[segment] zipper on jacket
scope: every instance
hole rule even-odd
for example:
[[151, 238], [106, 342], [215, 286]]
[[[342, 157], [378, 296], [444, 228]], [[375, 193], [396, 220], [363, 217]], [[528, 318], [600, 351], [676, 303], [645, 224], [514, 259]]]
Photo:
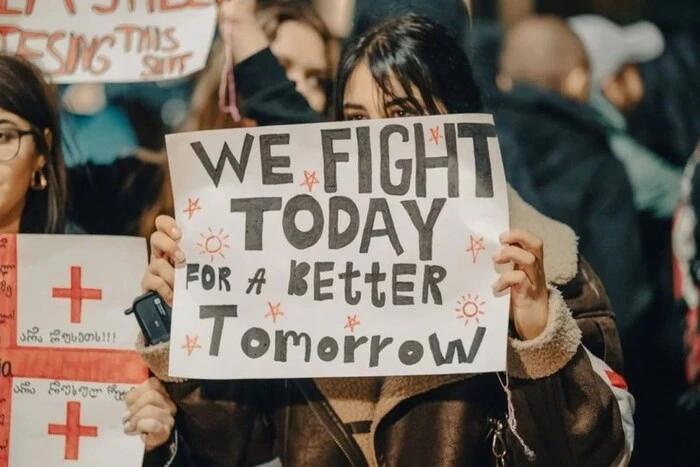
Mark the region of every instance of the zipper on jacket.
[[307, 404], [311, 409], [315, 416], [324, 427], [326, 427], [328, 433], [333, 439], [336, 444], [340, 449], [347, 460], [352, 467], [359, 467], [353, 460], [351, 455], [347, 451], [340, 440], [335, 434], [332, 429], [332, 428], [327, 425], [327, 421], [322, 417], [314, 403], [310, 401], [306, 393], [300, 385], [298, 386], [308, 403]]
[[504, 432], [506, 425], [504, 421], [497, 419], [489, 418], [490, 429], [486, 437], [491, 437], [491, 452], [495, 461], [495, 465], [498, 467], [507, 467], [506, 458], [507, 451]]
[[[327, 430], [328, 432], [342, 452], [352, 467], [358, 467], [353, 461], [351, 457], [344, 447], [340, 441], [333, 432], [332, 430]], [[325, 421], [318, 412], [314, 404], [309, 404], [309, 406], [316, 417], [325, 427], [326, 425]]]
[[285, 415], [284, 437], [283, 456], [283, 465], [286, 465], [288, 456], [289, 432], [290, 425], [291, 421], [291, 394], [288, 385], [289, 381], [285, 378], [284, 382], [286, 402]]

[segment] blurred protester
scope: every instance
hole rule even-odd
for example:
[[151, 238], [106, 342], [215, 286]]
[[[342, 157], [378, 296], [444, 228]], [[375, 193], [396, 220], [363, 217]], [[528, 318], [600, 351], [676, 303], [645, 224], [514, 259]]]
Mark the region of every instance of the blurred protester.
[[[300, 0], [271, 0], [261, 4], [256, 13], [257, 20], [256, 29], [264, 34], [271, 53], [263, 58], [267, 61], [258, 67], [254, 66], [250, 74], [244, 65], [242, 73], [239, 67], [235, 79], [243, 120], [236, 123], [229, 112], [223, 112], [219, 105], [219, 88], [222, 70], [226, 61], [224, 44], [221, 38], [215, 43], [207, 66], [198, 78], [193, 95], [190, 114], [182, 130], [190, 131], [281, 123], [279, 114], [285, 112], [274, 99], [275, 90], [258, 94], [247, 92], [257, 86], [262, 87], [278, 77], [273, 73], [271, 77], [269, 71], [279, 68], [266, 66], [271, 58], [283, 66], [286, 77], [306, 100], [311, 108], [321, 115], [326, 113], [334, 63], [329, 46], [331, 35], [320, 17], [311, 6]], [[274, 121], [268, 120], [267, 115], [274, 116]]]
[[[269, 47], [249, 62], [236, 67], [235, 78], [237, 105], [241, 112], [241, 119], [236, 121], [231, 113], [221, 108], [219, 98], [221, 73], [226, 61], [226, 48], [220, 38], [214, 43], [207, 65], [197, 78], [189, 113], [179, 131], [193, 131], [288, 123], [296, 122], [283, 120], [289, 115], [289, 109], [276, 100], [281, 87], [292, 86], [302, 97], [315, 119], [320, 119], [327, 113], [328, 99], [332, 85], [332, 70], [334, 65], [333, 50], [330, 46], [332, 38], [323, 21], [313, 8], [301, 0], [270, 0], [262, 3], [257, 10], [255, 24], [251, 25]], [[173, 215], [172, 192], [166, 164], [163, 164], [160, 179], [154, 181], [160, 188], [155, 202], [147, 207], [140, 217], [138, 231], [140, 235], [149, 236], [153, 231], [156, 217], [161, 214]], [[235, 64], [242, 60], [235, 47], [232, 51]], [[249, 39], [237, 36], [236, 40], [247, 41]]]
[[623, 166], [610, 151], [607, 138], [607, 128], [599, 122], [596, 112], [587, 104], [590, 84], [590, 69], [585, 50], [580, 41], [563, 20], [541, 16], [525, 19], [510, 30], [505, 40], [500, 60], [499, 85], [504, 92], [496, 110], [496, 121], [501, 141], [513, 139], [541, 201], [538, 207], [546, 214], [571, 226], [578, 235], [581, 251], [599, 274], [610, 296], [617, 318], [619, 332], [624, 346], [631, 350], [635, 344], [652, 299], [644, 265], [638, 222], [633, 203], [631, 187]]
[[644, 146], [628, 134], [626, 116], [635, 111], [644, 96], [644, 85], [637, 65], [658, 58], [664, 50], [664, 41], [660, 31], [651, 23], [641, 22], [623, 28], [602, 17], [591, 15], [573, 17], [568, 22], [583, 43], [590, 63], [592, 79], [591, 105], [599, 111], [607, 127], [610, 146], [616, 157], [624, 164], [632, 184], [637, 209], [656, 218], [669, 219], [679, 201], [681, 170], [673, 166]]
[[[685, 329], [684, 341], [686, 356], [685, 372], [688, 384], [692, 387], [693, 392], [700, 394], [700, 211], [700, 171], [697, 166], [700, 161], [700, 144], [694, 155], [689, 161], [684, 175], [682, 189], [682, 197], [674, 221], [673, 234], [674, 270], [674, 294], [684, 315], [686, 324]], [[698, 406], [695, 410], [700, 411], [700, 403], [696, 402]]]
[[[683, 178], [680, 203], [674, 221], [672, 237], [673, 241], [673, 262], [674, 296], [677, 305], [673, 310], [683, 319], [682, 338], [684, 357], [684, 377], [683, 394], [678, 397], [677, 411], [673, 411], [672, 429], [660, 436], [652, 430], [644, 430], [651, 432], [644, 438], [651, 443], [653, 439], [689, 446], [695, 441], [695, 433], [700, 420], [700, 221], [700, 171], [698, 167], [700, 160], [700, 144], [698, 144], [694, 156], [689, 159]], [[683, 450], [674, 456], [678, 462], [682, 462], [686, 465], [697, 465], [700, 461], [700, 456], [695, 449]], [[656, 458], [647, 454], [648, 448], [642, 450], [643, 458], [658, 459], [664, 458], [664, 453], [653, 452]], [[659, 421], [666, 422], [669, 417], [666, 413], [648, 423], [658, 427], [655, 422]], [[677, 408], [665, 402], [661, 410]], [[661, 385], [655, 384], [654, 390]], [[661, 391], [656, 391], [657, 398]], [[671, 393], [671, 397], [679, 395]]]
[[414, 13], [433, 20], [445, 27], [455, 40], [461, 45], [465, 44], [469, 36], [470, 20], [468, 15], [467, 4], [464, 0], [432, 0], [428, 2], [421, 0], [385, 0], [381, 1], [371, 0], [355, 0], [352, 33], [354, 37], [369, 28], [375, 23], [407, 13]]
[[[682, 170], [668, 158], [655, 153], [628, 133], [626, 118], [638, 109], [647, 87], [640, 73], [640, 65], [658, 59], [664, 50], [664, 39], [659, 29], [651, 23], [641, 22], [623, 28], [599, 16], [581, 16], [570, 19], [571, 25], [583, 42], [592, 65], [594, 79], [591, 103], [599, 112], [607, 126], [611, 149], [625, 166], [634, 189], [636, 206], [640, 214], [644, 255], [653, 286], [655, 301], [653, 308], [658, 311], [650, 316], [633, 358], [628, 364], [640, 367], [630, 373], [630, 384], [641, 403], [637, 415], [641, 448], [638, 454], [648, 460], [659, 451], [647, 453], [659, 436], [668, 436], [667, 441], [679, 436], [676, 429], [659, 434], [656, 428], [658, 423], [666, 423], [677, 428], [681, 425], [674, 415], [675, 402], [684, 388], [682, 374], [683, 350], [681, 346], [682, 317], [675, 312], [671, 285], [671, 219], [680, 197]], [[678, 76], [661, 91], [660, 98], [674, 96], [676, 88], [682, 89], [684, 81], [692, 82], [693, 76]], [[688, 93], [689, 102], [697, 101], [699, 88], [695, 82], [695, 93]], [[659, 111], [655, 112], [669, 119], [681, 109], [674, 109], [670, 115]], [[693, 149], [689, 149], [678, 161], [683, 164]], [[645, 374], [653, 370], [656, 376], [651, 382]], [[663, 127], [649, 130], [653, 133], [661, 132]], [[674, 99], [673, 104], [684, 105]]]
[[[653, 151], [678, 168], [684, 167], [700, 136], [700, 14], [694, 17], [695, 25], [691, 23], [685, 26], [668, 25], [664, 33], [666, 46], [664, 52], [658, 59], [639, 65], [645, 92], [641, 104], [629, 117], [629, 132]], [[700, 12], [700, 2], [696, 2], [695, 11]], [[690, 13], [684, 20], [693, 21], [693, 17]], [[675, 12], [680, 13], [683, 8], [678, 8]], [[689, 5], [683, 5], [689, 10]]]

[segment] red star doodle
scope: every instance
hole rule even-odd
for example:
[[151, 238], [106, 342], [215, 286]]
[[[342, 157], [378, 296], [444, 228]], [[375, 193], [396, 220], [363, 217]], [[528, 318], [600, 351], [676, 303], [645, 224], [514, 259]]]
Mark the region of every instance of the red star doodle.
[[268, 302], [269, 311], [268, 312], [265, 316], [266, 317], [271, 317], [274, 323], [276, 324], [276, 320], [278, 316], [283, 316], [284, 314], [280, 308], [282, 302], [278, 302], [275, 304]]
[[200, 349], [201, 347], [199, 344], [198, 340], [198, 336], [191, 337], [188, 335], [186, 335], [186, 343], [181, 346], [181, 348], [187, 351], [188, 356], [190, 356], [196, 349]]
[[473, 263], [476, 263], [480, 252], [487, 250], [484, 246], [484, 237], [479, 237], [477, 238], [471, 235], [470, 236], [470, 247], [466, 251], [472, 253]]
[[197, 211], [202, 209], [199, 205], [200, 198], [193, 199], [189, 197], [188, 202], [188, 206], [183, 212], [188, 215], [188, 219], [191, 219], [194, 213]]
[[300, 184], [300, 186], [306, 186], [309, 192], [312, 192], [314, 184], [320, 184], [320, 183], [316, 175], [316, 171], [311, 171], [311, 172], [304, 170], [304, 173], [305, 181]]
[[428, 139], [436, 145], [440, 144], [439, 143], [439, 140], [443, 138], [443, 137], [440, 133], [440, 128], [441, 127], [437, 126], [435, 127], [430, 129], [431, 137]]
[[357, 315], [352, 315], [354, 316], [347, 316], [347, 324], [343, 327], [346, 329], [350, 328], [350, 332], [354, 332], [355, 325], [356, 326], [361, 324], [357, 319]]

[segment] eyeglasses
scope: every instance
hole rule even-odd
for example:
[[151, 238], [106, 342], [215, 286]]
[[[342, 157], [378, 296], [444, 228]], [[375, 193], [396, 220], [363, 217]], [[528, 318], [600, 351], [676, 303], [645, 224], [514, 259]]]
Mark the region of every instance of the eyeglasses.
[[35, 133], [33, 130], [23, 130], [6, 128], [8, 129], [0, 129], [0, 162], [7, 162], [13, 159], [18, 155], [21, 145], [22, 138], [27, 135], [31, 135]]

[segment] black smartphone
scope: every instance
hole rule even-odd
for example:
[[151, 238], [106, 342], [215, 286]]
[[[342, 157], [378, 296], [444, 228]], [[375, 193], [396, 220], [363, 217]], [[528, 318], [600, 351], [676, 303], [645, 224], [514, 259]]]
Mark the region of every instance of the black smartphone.
[[169, 341], [170, 335], [171, 315], [172, 311], [169, 305], [156, 292], [149, 292], [140, 296], [135, 299], [131, 308], [125, 311], [126, 315], [133, 314], [136, 319], [145, 339], [146, 346], [150, 346]]

